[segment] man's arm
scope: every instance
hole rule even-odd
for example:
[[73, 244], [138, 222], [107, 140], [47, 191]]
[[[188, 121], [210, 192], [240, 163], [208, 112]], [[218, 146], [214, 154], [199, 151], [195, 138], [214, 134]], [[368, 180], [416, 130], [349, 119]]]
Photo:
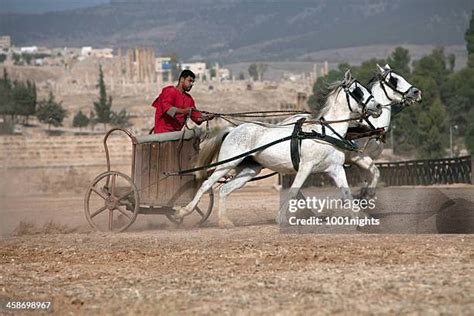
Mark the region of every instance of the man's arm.
[[191, 113], [192, 109], [191, 107], [185, 108], [179, 108], [172, 106], [174, 107], [168, 108], [170, 109], [166, 111], [167, 114], [173, 117], [178, 113], [187, 115], [187, 114]]

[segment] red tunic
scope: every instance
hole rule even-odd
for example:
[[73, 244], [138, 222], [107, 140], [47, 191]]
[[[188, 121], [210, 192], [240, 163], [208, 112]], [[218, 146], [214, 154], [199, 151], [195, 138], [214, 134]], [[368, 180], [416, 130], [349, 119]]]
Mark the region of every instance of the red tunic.
[[[190, 107], [195, 109], [195, 104], [191, 95], [185, 92], [181, 92], [174, 86], [169, 86], [164, 88], [159, 96], [155, 100], [152, 105], [152, 106], [156, 108], [154, 133], [163, 133], [167, 132], [178, 131], [182, 129], [185, 123], [186, 115], [184, 114], [176, 113], [174, 117], [171, 116], [166, 113], [171, 107], [181, 108], [181, 109]], [[191, 117], [194, 122], [201, 124], [196, 120], [201, 117], [201, 113], [193, 111]]]

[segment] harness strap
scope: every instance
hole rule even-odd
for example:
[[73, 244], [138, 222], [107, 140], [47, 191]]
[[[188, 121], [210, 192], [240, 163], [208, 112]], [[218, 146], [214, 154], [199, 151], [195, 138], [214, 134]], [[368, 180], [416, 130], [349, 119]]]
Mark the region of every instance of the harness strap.
[[[359, 150], [358, 149], [358, 145], [353, 142], [349, 140], [343, 139], [345, 138], [339, 139], [330, 136], [321, 134], [313, 130], [310, 132], [302, 132], [297, 136], [303, 139], [318, 139], [327, 142], [336, 146], [344, 150], [355, 151]], [[339, 137], [337, 133], [335, 134]]]
[[386, 97], [389, 101], [393, 101], [393, 99], [389, 97], [385, 87], [384, 80], [382, 80], [381, 79], [380, 84], [384, 93]]
[[302, 130], [302, 126], [305, 120], [305, 118], [300, 118], [295, 124], [292, 134], [292, 138], [290, 142], [290, 154], [293, 166], [296, 171], [298, 171], [298, 169], [299, 171], [301, 142], [302, 140], [299, 136]]
[[248, 151], [233, 157], [214, 163], [203, 166], [182, 170], [175, 172], [162, 172], [166, 176], [178, 176], [184, 174], [206, 169], [218, 166], [238, 159], [247, 157], [251, 154], [265, 149], [279, 143], [292, 139], [294, 135], [291, 135], [274, 141], [264, 145]]

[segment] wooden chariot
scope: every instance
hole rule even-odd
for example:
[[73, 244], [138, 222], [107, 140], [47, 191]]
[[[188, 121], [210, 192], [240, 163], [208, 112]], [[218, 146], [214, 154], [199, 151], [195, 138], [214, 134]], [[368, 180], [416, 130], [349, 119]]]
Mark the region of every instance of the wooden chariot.
[[[119, 232], [124, 231], [133, 224], [139, 214], [162, 214], [175, 224], [181, 224], [183, 220], [178, 221], [173, 217], [176, 207], [184, 206], [192, 200], [201, 184], [196, 178], [194, 174], [187, 174], [180, 176], [166, 176], [165, 172], [181, 170], [191, 168], [199, 152], [200, 129], [198, 128], [177, 132], [154, 134], [136, 137], [132, 135], [130, 131], [120, 128], [113, 128], [106, 134], [103, 141], [107, 160], [107, 171], [97, 176], [87, 190], [85, 195], [84, 208], [86, 219], [92, 227], [98, 230]], [[130, 138], [133, 148], [131, 172], [131, 177], [121, 172], [111, 170], [107, 139], [114, 131], [120, 131], [124, 133]], [[211, 213], [214, 201], [213, 191], [211, 189], [186, 220], [195, 225], [200, 225], [206, 221]]]

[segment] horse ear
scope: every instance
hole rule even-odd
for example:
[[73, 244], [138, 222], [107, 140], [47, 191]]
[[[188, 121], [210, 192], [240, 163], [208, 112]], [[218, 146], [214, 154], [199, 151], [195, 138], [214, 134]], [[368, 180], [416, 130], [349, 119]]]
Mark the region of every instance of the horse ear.
[[387, 64], [386, 64], [384, 68], [386, 70], [391, 70], [390, 66]]
[[344, 78], [344, 83], [347, 84], [351, 82], [352, 78], [351, 72], [349, 68], [345, 73]]
[[376, 65], [378, 70], [382, 75], [385, 71], [385, 69], [383, 68], [378, 64]]

